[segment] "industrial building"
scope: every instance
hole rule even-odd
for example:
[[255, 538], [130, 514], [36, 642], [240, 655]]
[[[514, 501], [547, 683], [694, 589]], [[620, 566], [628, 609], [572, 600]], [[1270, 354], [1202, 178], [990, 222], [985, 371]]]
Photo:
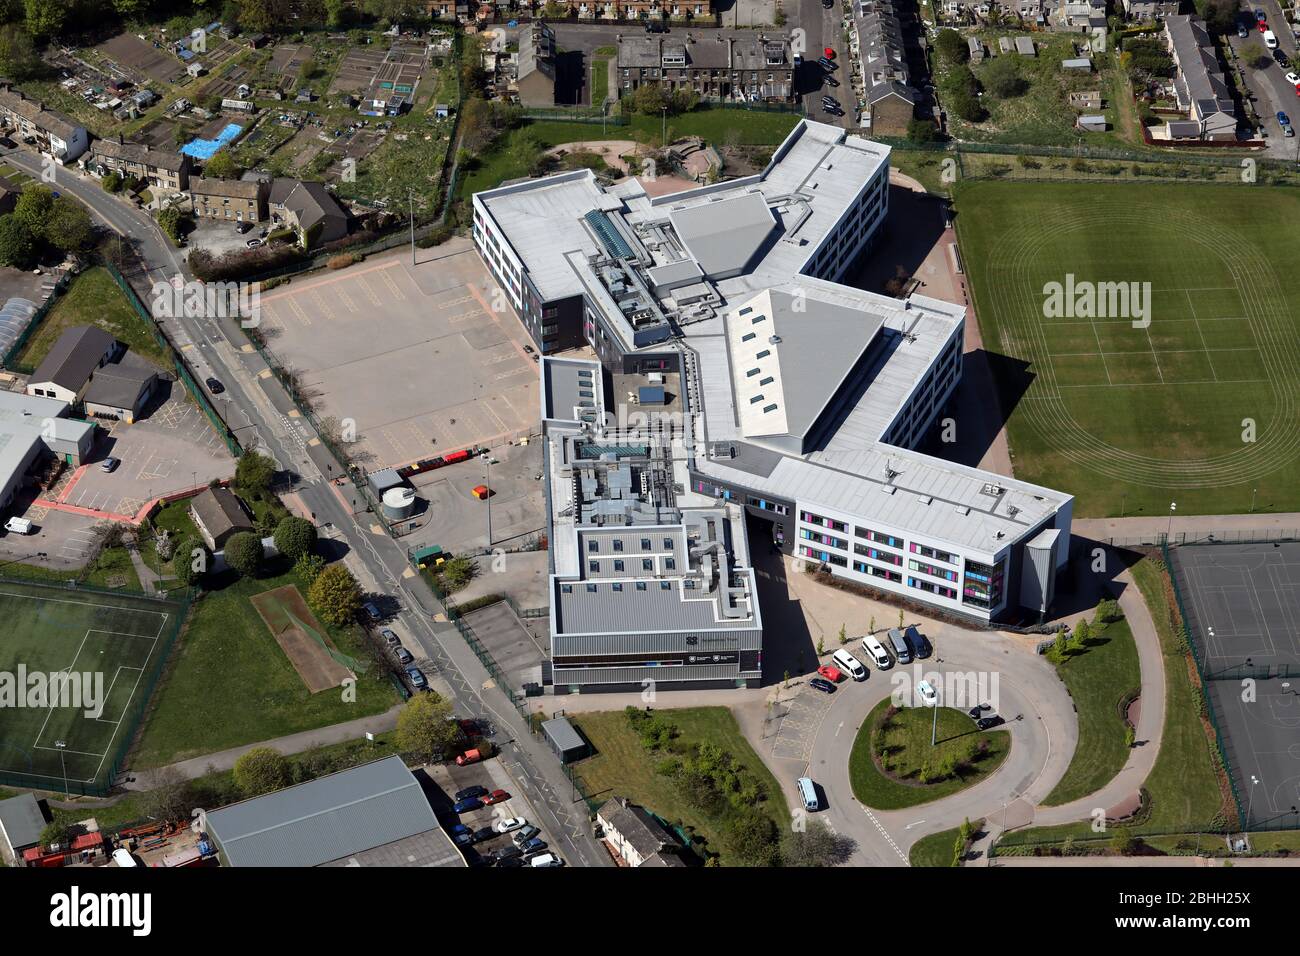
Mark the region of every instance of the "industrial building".
[[76, 466], [88, 461], [93, 449], [96, 429], [94, 424], [69, 418], [70, 403], [57, 399], [33, 396], [15, 392], [0, 391], [0, 508], [10, 505], [35, 465], [47, 454], [62, 458], [68, 464]]
[[[965, 312], [960, 306], [918, 295], [897, 299], [840, 284], [871, 253], [888, 211], [889, 148], [826, 125], [803, 120], [758, 175], [672, 195], [649, 197], [634, 178], [606, 188], [586, 169], [482, 192], [474, 196], [474, 238], [480, 253], [544, 352], [541, 371], [552, 579], [552, 677], [557, 690], [622, 689], [645, 679], [691, 686], [756, 683], [761, 673], [762, 627], [748, 555], [747, 524], [780, 549], [852, 582], [978, 621], [1035, 618], [1051, 606], [1057, 572], [1068, 560], [1072, 496], [917, 452], [960, 379]], [[553, 356], [569, 346], [590, 346], [594, 362]], [[644, 387], [663, 388], [662, 403], [642, 405]]]

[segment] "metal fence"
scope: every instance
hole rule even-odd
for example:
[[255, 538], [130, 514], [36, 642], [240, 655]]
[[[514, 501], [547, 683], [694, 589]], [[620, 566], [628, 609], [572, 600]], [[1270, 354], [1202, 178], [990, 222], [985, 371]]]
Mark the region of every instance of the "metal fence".
[[158, 345], [170, 355], [176, 376], [184, 385], [224, 442], [232, 455], [238, 457], [241, 453], [241, 447], [234, 433], [226, 424], [203, 390], [198, 387], [196, 380], [182, 354], [164, 333], [149, 310], [145, 308], [137, 293], [112, 262], [103, 262], [105, 267]]
[[16, 340], [5, 353], [0, 363], [6, 370], [26, 374], [36, 371], [34, 366], [17, 364], [16, 360], [64, 291], [71, 282], [71, 275], [65, 272], [60, 278], [46, 300], [36, 311]]
[[1240, 530], [1229, 530], [1177, 532], [1171, 536], [1163, 532], [1153, 532], [1146, 535], [1100, 538], [1099, 542], [1115, 548], [1160, 548], [1166, 546], [1175, 547], [1196, 545], [1280, 543], [1300, 541], [1300, 529], [1244, 529]]
[[91, 781], [68, 780], [62, 777], [8, 772], [0, 770], [0, 785], [96, 797], [108, 795], [115, 779], [124, 768], [124, 761], [134, 742], [135, 735], [173, 647], [186, 622], [195, 597], [194, 589], [182, 589], [169, 592], [166, 598], [151, 593], [108, 589], [71, 583], [62, 585], [19, 578], [0, 577], [0, 586], [11, 585], [48, 590], [50, 601], [66, 598], [68, 591], [73, 590], [78, 594], [97, 595], [121, 599], [124, 593], [136, 600], [154, 602], [174, 608], [171, 625], [159, 637], [155, 647], [155, 653], [121, 717], [115, 746], [105, 757], [107, 771]]

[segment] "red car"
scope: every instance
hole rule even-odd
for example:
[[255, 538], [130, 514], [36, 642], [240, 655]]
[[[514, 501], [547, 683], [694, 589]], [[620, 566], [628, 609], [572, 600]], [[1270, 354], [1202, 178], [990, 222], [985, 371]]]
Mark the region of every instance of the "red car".
[[818, 674], [825, 678], [833, 683], [839, 683], [843, 678], [843, 674], [834, 666], [827, 664], [818, 668]]
[[486, 805], [492, 805], [506, 801], [511, 798], [511, 794], [501, 789], [496, 789], [486, 796], [482, 798], [482, 802]]
[[1257, 22], [1258, 30], [1262, 33], [1268, 30], [1268, 26], [1267, 21], [1261, 17]]
[[833, 48], [825, 47], [823, 52], [825, 57], [832, 60], [836, 58], [836, 52]]

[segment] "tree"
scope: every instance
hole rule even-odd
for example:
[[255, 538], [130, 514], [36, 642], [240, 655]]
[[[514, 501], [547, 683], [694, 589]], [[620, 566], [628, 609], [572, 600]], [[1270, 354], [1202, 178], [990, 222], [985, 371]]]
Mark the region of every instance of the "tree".
[[205, 177], [224, 179], [236, 179], [240, 176], [242, 171], [229, 148], [221, 148], [205, 164], [203, 171]]
[[23, 223], [32, 237], [43, 238], [45, 225], [50, 216], [55, 201], [53, 191], [46, 185], [34, 184], [26, 187], [16, 201], [13, 216]]
[[191, 587], [197, 585], [210, 566], [210, 556], [204, 543], [198, 537], [190, 536], [185, 538], [178, 544], [173, 560], [173, 570], [183, 586]]
[[778, 862], [778, 835], [775, 823], [766, 815], [753, 808], [748, 808], [741, 811], [729, 821], [723, 836], [724, 843], [737, 860], [746, 866], [775, 866]]
[[252, 493], [263, 493], [269, 490], [275, 471], [275, 463], [271, 458], [254, 450], [248, 450], [243, 453], [238, 461], [235, 482], [240, 489]]
[[93, 239], [94, 227], [87, 212], [81, 205], [64, 197], [55, 200], [49, 217], [45, 224], [44, 235], [47, 241], [57, 249], [67, 252], [76, 252], [88, 248]]
[[274, 543], [279, 553], [295, 561], [314, 553], [317, 541], [317, 529], [309, 520], [294, 515], [289, 515], [280, 520], [274, 532]]
[[232, 536], [225, 545], [224, 554], [227, 564], [242, 576], [248, 578], [256, 577], [261, 567], [264, 556], [263, 545], [258, 535], [252, 532], [241, 532]]
[[791, 867], [831, 867], [845, 862], [852, 853], [853, 841], [835, 834], [821, 821], [815, 820], [808, 823], [804, 830], [787, 833], [782, 842], [781, 857], [783, 865]]
[[914, 143], [929, 143], [937, 141], [939, 137], [939, 132], [935, 123], [928, 119], [915, 118], [909, 121], [907, 131], [907, 138]]
[[332, 564], [323, 569], [310, 586], [308, 592], [308, 601], [315, 612], [331, 626], [343, 627], [354, 619], [361, 606], [361, 593], [359, 585], [351, 573], [342, 564]]
[[969, 48], [967, 43], [957, 31], [950, 28], [940, 29], [935, 40], [935, 46], [941, 56], [950, 64], [961, 64], [966, 62], [969, 57]]
[[1122, 619], [1124, 615], [1117, 601], [1113, 599], [1107, 598], [1099, 602], [1096, 609], [1095, 620], [1104, 625]]
[[848, 640], [846, 628], [846, 624], [842, 624], [838, 634], [839, 642], [841, 646], [845, 645]]
[[281, 29], [289, 22], [290, 6], [288, 0], [239, 0], [239, 12], [238, 21], [244, 29], [252, 31], [271, 32]]
[[325, 559], [317, 554], [307, 554], [297, 559], [294, 564], [294, 572], [302, 578], [309, 587], [326, 567]]
[[324, 5], [326, 25], [333, 30], [346, 25], [349, 16], [350, 8], [344, 0], [324, 0]]
[[1023, 94], [1028, 85], [1019, 74], [1016, 64], [1010, 57], [1003, 56], [995, 59], [983, 72], [982, 83], [994, 96], [1000, 99], [1012, 98]]
[[415, 756], [424, 762], [443, 758], [459, 738], [459, 727], [452, 717], [451, 704], [435, 692], [431, 691], [413, 696], [403, 707], [398, 717], [395, 735], [396, 743], [401, 750]]
[[24, 6], [26, 27], [33, 38], [45, 39], [60, 34], [64, 28], [72, 6], [72, 0], [24, 0]]
[[282, 789], [290, 784], [292, 778], [290, 765], [286, 758], [277, 751], [269, 747], [257, 747], [250, 750], [237, 759], [233, 768], [233, 778], [241, 794], [246, 798], [250, 798]]
[[173, 766], [165, 766], [152, 771], [146, 771], [144, 781], [146, 788], [140, 795], [141, 806], [147, 818], [168, 823], [176, 823], [186, 820], [189, 816], [191, 805], [188, 779]]
[[1086, 619], [1081, 619], [1074, 628], [1067, 645], [1067, 650], [1071, 652], [1077, 651], [1082, 653], [1086, 648], [1093, 635], [1092, 627]]
[[469, 557], [455, 557], [446, 562], [443, 566], [440, 574], [440, 578], [444, 591], [450, 594], [465, 587], [472, 579], [477, 567]]
[[24, 270], [31, 268], [35, 262], [36, 242], [30, 231], [23, 222], [13, 215], [0, 217], [0, 264]]
[[20, 81], [37, 75], [42, 70], [42, 62], [37, 54], [31, 34], [19, 24], [6, 23], [0, 30], [0, 73], [15, 81]]
[[948, 92], [946, 100], [949, 109], [962, 120], [969, 122], [981, 122], [987, 115], [977, 96], [963, 88]]

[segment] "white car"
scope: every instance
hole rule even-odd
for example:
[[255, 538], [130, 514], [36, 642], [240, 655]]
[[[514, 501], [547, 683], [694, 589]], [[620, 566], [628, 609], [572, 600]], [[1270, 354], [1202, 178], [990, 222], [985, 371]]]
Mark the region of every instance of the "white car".
[[502, 834], [514, 831], [526, 825], [527, 821], [523, 818], [507, 818], [497, 822], [494, 827], [495, 831]]
[[529, 865], [532, 867], [559, 867], [564, 865], [563, 860], [548, 851], [529, 858]]
[[916, 685], [916, 693], [919, 698], [924, 701], [926, 706], [935, 706], [937, 703], [937, 694], [933, 686], [927, 680], [920, 680]]
[[1285, 78], [1287, 82], [1294, 86], [1300, 85], [1300, 75], [1293, 71], [1285, 73]]

